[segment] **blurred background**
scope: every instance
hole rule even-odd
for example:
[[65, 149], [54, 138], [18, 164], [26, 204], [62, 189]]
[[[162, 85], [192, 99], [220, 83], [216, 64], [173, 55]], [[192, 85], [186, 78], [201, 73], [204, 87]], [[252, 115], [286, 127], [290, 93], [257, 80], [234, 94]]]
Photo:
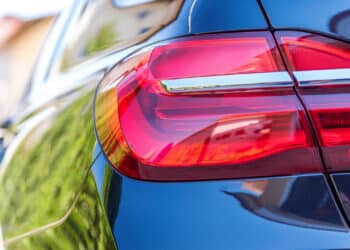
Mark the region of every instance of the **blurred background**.
[[24, 93], [26, 85], [37, 56], [48, 32], [53, 23], [56, 16], [66, 7], [70, 4], [71, 0], [0, 0], [0, 122], [12, 115], [15, 111], [16, 105], [20, 100]]

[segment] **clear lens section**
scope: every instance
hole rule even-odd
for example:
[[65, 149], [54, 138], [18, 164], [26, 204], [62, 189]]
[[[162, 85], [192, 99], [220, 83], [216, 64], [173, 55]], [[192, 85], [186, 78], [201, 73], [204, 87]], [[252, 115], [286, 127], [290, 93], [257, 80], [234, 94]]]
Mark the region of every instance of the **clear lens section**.
[[[262, 33], [253, 33], [256, 37], [251, 34], [246, 39], [244, 32], [241, 42], [245, 44], [251, 38], [253, 43], [265, 39], [266, 43], [262, 42], [258, 53], [250, 53], [251, 57], [246, 57], [242, 64], [241, 51], [237, 52], [239, 63], [235, 62], [235, 50], [230, 47], [227, 34], [223, 38], [223, 44], [220, 36], [209, 36], [191, 41], [191, 47], [184, 46], [184, 41], [174, 42], [150, 53], [142, 54], [129, 59], [115, 68], [101, 85], [96, 100], [96, 126], [100, 142], [108, 158], [116, 169], [131, 177], [150, 180], [189, 180], [281, 175], [321, 171], [320, 161], [314, 146], [303, 109], [291, 87], [237, 90], [174, 94], [168, 92], [162, 87], [161, 79], [182, 78], [207, 75], [241, 73], [237, 65], [253, 65], [245, 70], [246, 74], [268, 69], [276, 72], [280, 66], [274, 59], [273, 50], [266, 47], [269, 36]], [[205, 49], [208, 43], [214, 48], [205, 55], [198, 55], [199, 48]], [[240, 37], [234, 34], [234, 48], [241, 50], [244, 46], [239, 46]], [[215, 46], [218, 52], [228, 48], [231, 60], [222, 52], [214, 54]], [[206, 69], [211, 61], [219, 63], [208, 73]], [[258, 55], [269, 55], [262, 60]], [[198, 62], [196, 56], [201, 58]]]

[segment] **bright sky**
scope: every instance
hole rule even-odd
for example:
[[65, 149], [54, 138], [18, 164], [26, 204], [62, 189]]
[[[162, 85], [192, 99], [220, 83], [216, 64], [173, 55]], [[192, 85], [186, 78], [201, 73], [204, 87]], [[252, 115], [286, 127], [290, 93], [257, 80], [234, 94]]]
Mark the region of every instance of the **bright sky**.
[[71, 3], [72, 0], [0, 0], [0, 18], [7, 15], [10, 16], [15, 16], [25, 20], [29, 19], [33, 19], [44, 16], [57, 13], [60, 10]]

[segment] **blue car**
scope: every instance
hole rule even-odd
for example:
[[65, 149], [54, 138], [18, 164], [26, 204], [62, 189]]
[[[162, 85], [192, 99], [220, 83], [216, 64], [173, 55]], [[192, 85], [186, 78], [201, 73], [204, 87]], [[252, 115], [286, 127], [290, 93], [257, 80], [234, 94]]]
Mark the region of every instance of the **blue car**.
[[346, 0], [219, 0], [108, 0], [92, 1], [74, 1], [56, 20], [39, 55], [18, 112], [2, 123], [0, 153], [0, 249], [66, 249], [175, 250], [289, 249], [350, 249], [350, 2]]

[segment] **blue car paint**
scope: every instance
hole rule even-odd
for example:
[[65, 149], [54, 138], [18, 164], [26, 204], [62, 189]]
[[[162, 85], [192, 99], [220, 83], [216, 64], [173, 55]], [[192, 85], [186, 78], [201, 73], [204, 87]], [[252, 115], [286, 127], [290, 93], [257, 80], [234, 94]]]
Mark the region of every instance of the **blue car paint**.
[[[102, 153], [96, 161], [92, 169], [96, 182], [101, 190], [100, 197], [103, 203], [119, 249], [253, 249], [340, 249], [349, 246], [350, 236], [323, 175], [319, 174], [295, 176], [237, 180], [198, 181], [192, 182], [149, 182], [132, 179], [118, 174], [106, 160]], [[103, 182], [99, 179], [104, 175]]]

